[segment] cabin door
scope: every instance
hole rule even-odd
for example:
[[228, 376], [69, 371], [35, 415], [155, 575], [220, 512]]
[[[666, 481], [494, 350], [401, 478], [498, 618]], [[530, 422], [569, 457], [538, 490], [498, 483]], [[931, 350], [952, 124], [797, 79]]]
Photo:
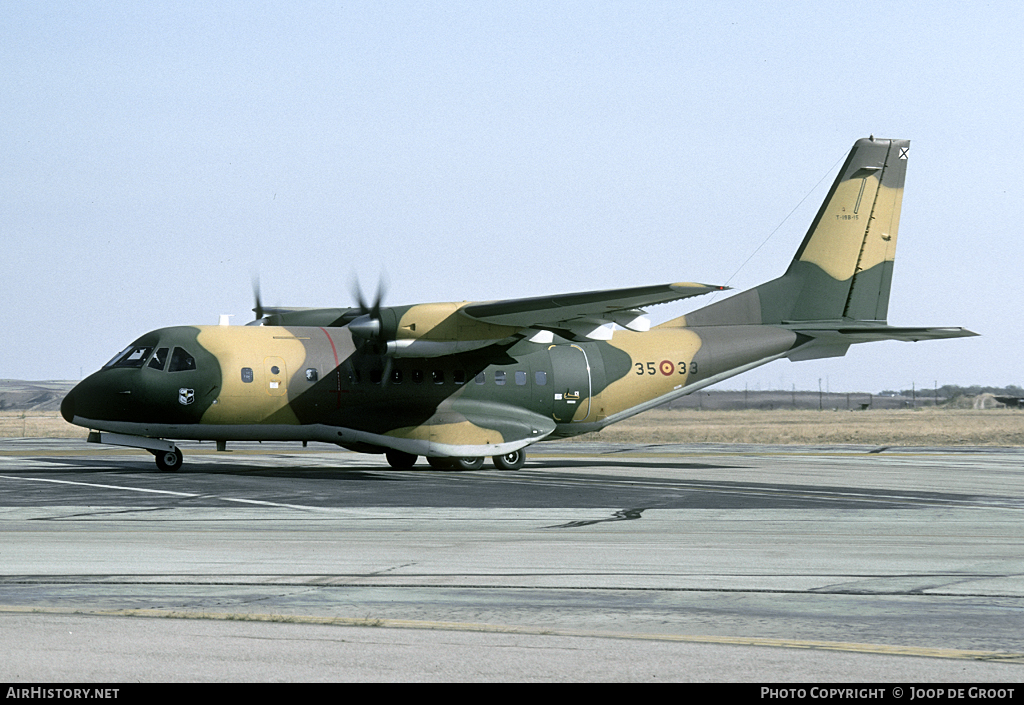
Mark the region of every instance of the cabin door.
[[554, 420], [559, 423], [582, 422], [590, 418], [592, 411], [592, 375], [590, 363], [587, 354], [583, 348], [573, 343], [563, 345], [553, 345], [549, 348], [552, 370], [552, 385], [553, 397], [552, 415]]

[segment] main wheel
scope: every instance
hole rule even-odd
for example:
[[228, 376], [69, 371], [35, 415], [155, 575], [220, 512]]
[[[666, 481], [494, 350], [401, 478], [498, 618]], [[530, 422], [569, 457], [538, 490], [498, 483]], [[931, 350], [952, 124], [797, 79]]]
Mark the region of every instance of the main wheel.
[[387, 461], [392, 468], [404, 470], [412, 468], [416, 461], [418, 456], [400, 451], [391, 449], [386, 451], [385, 454]]
[[460, 470], [478, 470], [484, 465], [484, 457], [461, 457], [453, 459], [453, 469]]
[[446, 457], [427, 457], [427, 462], [432, 468], [442, 470], [448, 470], [453, 469], [454, 466], [452, 458]]
[[520, 469], [524, 466], [526, 457], [524, 450], [520, 449], [506, 454], [492, 457], [492, 462], [497, 469], [504, 470], [516, 470]]
[[183, 463], [183, 455], [179, 449], [176, 448], [172, 451], [163, 451], [155, 453], [155, 458], [157, 466], [161, 471], [168, 472], [173, 472], [179, 470]]

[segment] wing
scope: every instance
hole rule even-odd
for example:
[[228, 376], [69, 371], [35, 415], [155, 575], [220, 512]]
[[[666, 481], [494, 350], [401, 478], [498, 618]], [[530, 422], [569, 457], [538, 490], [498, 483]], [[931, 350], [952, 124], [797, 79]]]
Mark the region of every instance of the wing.
[[435, 357], [478, 349], [519, 335], [537, 343], [550, 343], [555, 334], [576, 339], [610, 340], [613, 335], [613, 323], [634, 331], [648, 331], [652, 325], [643, 308], [721, 290], [727, 287], [693, 283], [669, 284], [486, 302], [420, 304], [409, 306], [377, 307], [370, 311], [359, 308], [302, 309], [298, 308], [264, 308], [257, 312], [267, 314], [249, 325], [349, 327], [353, 335], [396, 357]]
[[584, 337], [606, 339], [611, 338], [611, 324], [615, 323], [635, 331], [649, 331], [650, 323], [643, 308], [722, 290], [728, 287], [694, 283], [674, 283], [660, 285], [586, 292], [468, 304], [459, 309], [462, 314], [479, 322], [525, 329], [552, 330], [567, 330]]

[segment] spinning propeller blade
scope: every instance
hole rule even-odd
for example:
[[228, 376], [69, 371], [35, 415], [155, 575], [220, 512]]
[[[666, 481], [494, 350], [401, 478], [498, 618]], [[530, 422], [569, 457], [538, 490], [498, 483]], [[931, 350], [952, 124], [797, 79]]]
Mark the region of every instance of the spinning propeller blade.
[[356, 300], [359, 309], [360, 315], [349, 324], [350, 331], [356, 335], [369, 341], [373, 341], [380, 336], [382, 331], [381, 312], [381, 307], [385, 292], [385, 286], [383, 278], [378, 281], [377, 294], [372, 304], [368, 305], [364, 298], [357, 277], [353, 283], [353, 295]]
[[252, 287], [255, 305], [256, 306], [252, 309], [256, 315], [256, 319], [259, 320], [263, 318], [264, 314], [264, 310], [261, 302], [260, 283], [259, 275], [257, 274], [252, 276]]

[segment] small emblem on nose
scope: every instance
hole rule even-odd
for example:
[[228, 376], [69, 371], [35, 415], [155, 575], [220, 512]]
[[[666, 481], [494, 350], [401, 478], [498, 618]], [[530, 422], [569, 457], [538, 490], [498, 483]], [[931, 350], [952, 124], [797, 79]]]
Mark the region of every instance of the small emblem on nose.
[[186, 388], [180, 388], [178, 400], [180, 404], [185, 405], [191, 405], [194, 401], [194, 390]]

